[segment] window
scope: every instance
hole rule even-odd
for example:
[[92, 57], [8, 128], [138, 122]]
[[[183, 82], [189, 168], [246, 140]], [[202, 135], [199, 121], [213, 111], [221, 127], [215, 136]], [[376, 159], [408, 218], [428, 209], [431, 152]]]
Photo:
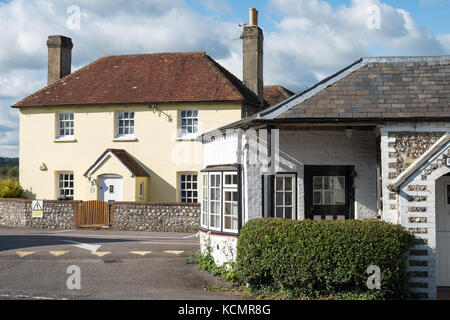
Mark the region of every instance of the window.
[[209, 196], [209, 211], [210, 219], [209, 223], [210, 229], [220, 230], [221, 226], [221, 173], [210, 173]]
[[74, 194], [74, 177], [73, 173], [67, 172], [60, 172], [62, 173], [58, 173], [58, 196], [64, 196], [67, 198], [65, 199], [73, 200]]
[[134, 112], [126, 111], [120, 111], [116, 113], [116, 137], [133, 137], [134, 135], [134, 119], [135, 115]]
[[179, 187], [180, 195], [180, 202], [185, 203], [198, 203], [197, 174], [181, 174], [179, 175], [180, 185], [180, 189]]
[[223, 206], [224, 226], [224, 231], [238, 232], [238, 198], [237, 173], [224, 173], [224, 184], [223, 199], [224, 203]]
[[345, 176], [313, 176], [313, 204], [316, 205], [332, 206], [333, 205], [345, 205]]
[[183, 137], [196, 136], [198, 132], [198, 110], [181, 110], [180, 113], [180, 137]]
[[57, 116], [57, 139], [62, 138], [60, 139], [69, 138], [73, 138], [74, 134], [74, 114], [71, 112], [64, 112], [62, 113], [58, 113]]
[[205, 174], [202, 174], [202, 197], [201, 212], [202, 216], [201, 221], [201, 225], [206, 228], [208, 228], [209, 212], [209, 208], [208, 203], [209, 205], [208, 198], [209, 200], [208, 193], [208, 179], [209, 177], [207, 173], [203, 173]]
[[287, 174], [283, 175], [277, 175], [275, 178], [275, 217], [278, 218], [292, 219], [296, 219], [295, 212], [295, 175], [290, 175]]
[[144, 197], [144, 183], [142, 183], [144, 182], [140, 183], [140, 190], [139, 195], [140, 199], [143, 199]]

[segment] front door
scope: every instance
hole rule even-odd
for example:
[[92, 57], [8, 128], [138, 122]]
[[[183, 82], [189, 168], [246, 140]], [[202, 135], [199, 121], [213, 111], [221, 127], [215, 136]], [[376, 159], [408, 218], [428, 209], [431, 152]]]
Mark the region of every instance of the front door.
[[444, 176], [436, 181], [436, 256], [437, 286], [450, 286], [450, 176]]
[[116, 176], [103, 176], [99, 178], [99, 200], [104, 201], [122, 201], [123, 197], [123, 181], [122, 177]]
[[307, 219], [320, 220], [344, 220], [354, 218], [353, 212], [354, 202], [353, 173], [354, 171], [354, 166], [304, 166], [304, 173], [305, 203], [305, 215]]

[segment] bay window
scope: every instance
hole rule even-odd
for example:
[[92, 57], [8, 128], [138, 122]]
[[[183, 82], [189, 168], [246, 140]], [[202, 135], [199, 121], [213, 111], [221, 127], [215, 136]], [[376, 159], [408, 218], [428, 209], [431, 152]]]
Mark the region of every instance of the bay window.
[[202, 192], [201, 225], [204, 228], [217, 231], [221, 231], [229, 233], [238, 233], [238, 211], [239, 205], [238, 182], [238, 177], [236, 172], [209, 172], [202, 174]]

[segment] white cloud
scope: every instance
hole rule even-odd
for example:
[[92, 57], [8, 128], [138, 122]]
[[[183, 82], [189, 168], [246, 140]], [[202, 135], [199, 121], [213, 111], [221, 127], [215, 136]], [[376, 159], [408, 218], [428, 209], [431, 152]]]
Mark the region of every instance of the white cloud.
[[[242, 21], [222, 21], [217, 16], [217, 7], [231, 13], [228, 0], [220, 0], [219, 6], [210, 0], [196, 0], [216, 16], [203, 16], [193, 11], [184, 0], [163, 1], [159, 0], [55, 0], [12, 0], [6, 3], [0, 3], [0, 79], [0, 130], [3, 134], [0, 138], [0, 153], [17, 151], [18, 111], [10, 108], [12, 104], [46, 84], [47, 50], [45, 43], [49, 34], [64, 34], [74, 39], [73, 66], [81, 67], [101, 56], [117, 54], [182, 51], [205, 51], [238, 77], [242, 76], [242, 43], [239, 37], [242, 30], [236, 26]], [[275, 28], [265, 31], [265, 84], [281, 84], [293, 90], [298, 90], [336, 71], [361, 57], [375, 52], [389, 55], [436, 55], [450, 52], [450, 35], [436, 36], [427, 28], [419, 25], [408, 12], [391, 6], [379, 0], [353, 0], [350, 5], [334, 8], [328, 2], [320, 0], [269, 0], [269, 10], [260, 14], [278, 16], [274, 22]], [[80, 29], [68, 30], [67, 25], [67, 8], [72, 5], [78, 5], [81, 12]], [[367, 7], [378, 5], [381, 12], [380, 30], [372, 30], [367, 27], [368, 14]]]
[[[446, 52], [443, 45], [428, 28], [418, 25], [407, 11], [395, 8], [378, 0], [353, 0], [350, 6], [342, 6], [336, 9], [332, 8], [327, 2], [316, 0], [270, 0], [270, 8], [283, 16], [276, 24], [276, 30], [265, 35], [265, 79], [273, 83], [281, 83], [297, 90], [319, 80], [325, 75], [329, 75], [363, 56], [369, 56], [374, 47], [385, 55], [440, 55]], [[367, 22], [371, 13], [367, 10], [372, 6], [377, 6], [380, 10], [380, 29], [368, 29]]]

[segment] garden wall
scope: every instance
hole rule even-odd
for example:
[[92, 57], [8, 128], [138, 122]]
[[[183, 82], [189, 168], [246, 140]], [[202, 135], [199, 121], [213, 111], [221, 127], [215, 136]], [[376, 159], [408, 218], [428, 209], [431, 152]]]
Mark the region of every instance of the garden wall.
[[[198, 232], [200, 223], [200, 204], [178, 203], [148, 203], [126, 202], [117, 202], [110, 205], [110, 217], [111, 229], [116, 230], [139, 231], [172, 232]], [[32, 200], [20, 199], [0, 199], [0, 225], [11, 227], [20, 227], [50, 229], [73, 229], [77, 228], [78, 210], [81, 201], [43, 201], [44, 213], [42, 218], [32, 218]]]

